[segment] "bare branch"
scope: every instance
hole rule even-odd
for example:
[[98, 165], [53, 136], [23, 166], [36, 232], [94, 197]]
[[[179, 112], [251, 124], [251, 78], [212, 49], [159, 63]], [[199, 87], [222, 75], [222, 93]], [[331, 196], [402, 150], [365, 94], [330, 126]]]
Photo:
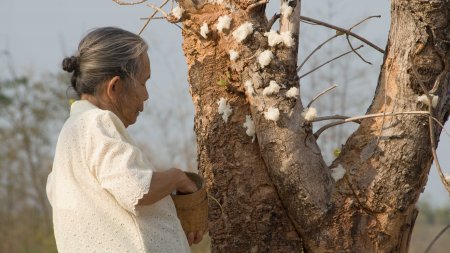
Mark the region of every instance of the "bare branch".
[[150, 7], [156, 11], [162, 12], [161, 13], [164, 17], [165, 18], [167, 19], [168, 17], [168, 15], [165, 11], [158, 7], [153, 4], [147, 4], [148, 7]]
[[297, 72], [301, 70], [301, 69], [307, 61], [311, 58], [313, 54], [317, 51], [324, 45], [335, 38], [343, 34], [337, 33], [335, 35], [329, 38], [323, 42], [312, 51], [305, 59], [296, 70]]
[[[166, 17], [154, 17], [151, 19], [166, 19]], [[150, 19], [147, 17], [145, 18], [140, 18], [140, 20], [146, 20]]]
[[[418, 73], [416, 68], [413, 66], [412, 70], [414, 75], [422, 89], [424, 93], [427, 97], [429, 103], [428, 107], [429, 115], [429, 131], [432, 153], [436, 168], [437, 168], [440, 179], [448, 193], [450, 194], [450, 184], [445, 178], [445, 176], [442, 171], [439, 161], [437, 157], [436, 148], [435, 135], [432, 118], [434, 119], [433, 115], [432, 104], [432, 99], [425, 85], [421, 79]], [[441, 123], [438, 120], [439, 124]], [[443, 129], [445, 129], [444, 126]]]
[[[341, 32], [338, 31], [335, 35], [326, 40], [313, 50], [300, 65], [297, 69], [297, 72], [300, 71], [304, 64], [308, 61], [310, 57], [324, 45], [335, 38], [340, 36], [344, 34], [345, 33]], [[349, 39], [349, 35], [347, 34], [346, 33], [347, 40], [350, 47], [353, 51], [355, 53], [365, 62], [369, 64], [373, 64], [367, 61], [358, 53], [356, 51], [353, 47]], [[370, 16], [361, 21], [360, 21], [351, 27], [350, 27], [348, 31], [350, 32], [352, 29], [361, 24], [367, 20], [376, 17], [382, 17], [379, 15], [377, 16]]]
[[329, 116], [317, 117], [312, 121], [315, 122], [323, 121], [336, 119], [343, 120], [350, 118], [349, 116], [337, 115], [333, 115]]
[[[175, 25], [182, 30], [184, 29], [176, 23], [178, 21], [174, 19], [174, 17], [166, 13], [165, 11], [158, 7], [152, 4], [147, 4], [147, 5], [156, 11], [161, 12], [163, 16], [163, 19], [165, 19], [169, 22]], [[159, 19], [154, 17], [154, 18], [151, 19]], [[161, 18], [162, 17], [158, 18], [161, 19]], [[145, 19], [147, 19], [146, 17]]]
[[431, 249], [434, 244], [447, 229], [450, 228], [450, 225], [447, 225], [445, 228], [440, 231], [432, 241], [427, 248], [426, 247], [425, 253], [428, 253]]
[[324, 126], [317, 131], [314, 135], [316, 138], [325, 130], [331, 127], [342, 124], [350, 122], [355, 122], [359, 123], [362, 119], [391, 116], [404, 115], [410, 114], [415, 115], [428, 115], [429, 117], [430, 118], [436, 122], [441, 125], [445, 132], [447, 132], [444, 127], [439, 121], [439, 120], [434, 117], [431, 117], [429, 112], [427, 111], [408, 111], [406, 112], [380, 113], [364, 115], [363, 116], [347, 117], [338, 115], [334, 116], [318, 117], [311, 121], [311, 122], [315, 122], [328, 120], [335, 119], [342, 119], [339, 121], [333, 122]]
[[333, 25], [311, 18], [303, 16], [299, 16], [302, 21], [306, 21], [319, 25], [327, 27], [351, 36], [365, 43], [375, 49], [381, 53], [385, 54], [385, 51], [377, 46], [366, 39], [350, 31]]
[[147, 1], [148, 0], [141, 0], [133, 2], [125, 2], [121, 0], [111, 0], [114, 2], [120, 5], [135, 5], [143, 3]]
[[370, 65], [372, 65], [372, 63], [366, 60], [354, 49], [352, 44], [351, 43], [350, 38], [349, 40], [349, 36], [350, 35], [346, 34], [346, 38], [349, 45], [353, 52], [364, 62]]
[[352, 26], [349, 30], [350, 31], [357, 26], [368, 20], [372, 18], [381, 18], [381, 15], [372, 15], [374, 16], [370, 16], [364, 19]]
[[[340, 55], [322, 64], [306, 73], [300, 76], [299, 79], [301, 79], [306, 76], [310, 74], [323, 66], [333, 61], [350, 53], [354, 51], [352, 50], [348, 51], [347, 52]], [[354, 49], [354, 50], [358, 50], [364, 46], [362, 45], [360, 45], [360, 46]]]
[[313, 102], [319, 98], [321, 96], [333, 89], [337, 87], [336, 83], [335, 85], [334, 83], [333, 85], [320, 93], [315, 97], [308, 103], [307, 108], [309, 108]]
[[277, 13], [275, 13], [273, 17], [269, 20], [267, 25], [266, 27], [266, 31], [270, 31], [270, 30], [274, 24], [281, 16], [281, 14]]
[[338, 122], [333, 122], [328, 124], [324, 126], [319, 129], [313, 134], [316, 140], [317, 140], [321, 133], [325, 131], [325, 130], [335, 126], [340, 125], [347, 122], [343, 121], [336, 121]]
[[246, 8], [247, 13], [248, 12], [255, 8], [259, 6], [264, 5], [268, 3], [268, 0], [261, 0], [257, 2], [250, 5]]
[[[356, 51], [354, 49], [349, 38], [349, 34], [346, 34], [346, 38], [349, 45], [357, 56], [364, 62], [369, 64], [372, 65], [372, 63], [366, 60]], [[370, 16], [362, 20], [356, 24], [351, 27], [350, 27], [348, 31], [350, 31], [357, 26], [368, 20], [372, 18], [380, 18], [381, 16], [382, 15], [378, 15], [374, 16]]]
[[[141, 35], [142, 33], [148, 25], [149, 23], [152, 19], [158, 12], [159, 11], [154, 11], [152, 15], [150, 15], [146, 22], [139, 32], [138, 34]], [[158, 7], [160, 8], [164, 7], [168, 2], [170, 0], [164, 0], [164, 2]]]

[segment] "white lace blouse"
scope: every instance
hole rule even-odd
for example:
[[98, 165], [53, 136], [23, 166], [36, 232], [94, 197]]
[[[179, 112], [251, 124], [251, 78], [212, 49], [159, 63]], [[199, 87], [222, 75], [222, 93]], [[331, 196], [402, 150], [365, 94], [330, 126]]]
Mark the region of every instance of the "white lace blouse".
[[167, 253], [190, 252], [187, 240], [176, 214], [176, 210], [169, 195], [151, 206], [136, 206], [137, 202], [149, 190], [153, 169], [129, 136], [123, 124], [117, 116], [110, 111], [102, 110], [85, 100], [79, 100], [72, 104], [70, 116], [62, 128], [57, 144], [53, 168], [47, 179], [47, 194], [53, 210], [54, 232], [59, 253], [120, 252], [136, 252]]

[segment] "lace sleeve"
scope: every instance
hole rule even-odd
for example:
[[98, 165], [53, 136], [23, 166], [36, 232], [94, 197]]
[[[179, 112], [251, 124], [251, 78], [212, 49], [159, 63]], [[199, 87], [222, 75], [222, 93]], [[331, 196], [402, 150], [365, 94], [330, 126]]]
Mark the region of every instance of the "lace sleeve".
[[149, 191], [150, 183], [153, 171], [150, 164], [146, 162], [141, 151], [131, 140], [122, 122], [112, 112], [103, 112], [88, 129], [87, 150], [86, 159], [89, 167], [96, 177], [100, 185], [111, 194], [123, 208], [136, 215], [135, 207], [139, 200]]

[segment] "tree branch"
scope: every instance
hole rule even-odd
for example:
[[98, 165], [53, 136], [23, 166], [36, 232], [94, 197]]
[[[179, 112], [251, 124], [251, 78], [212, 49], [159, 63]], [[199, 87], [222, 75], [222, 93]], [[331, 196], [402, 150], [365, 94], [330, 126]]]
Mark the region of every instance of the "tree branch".
[[299, 16], [302, 21], [307, 21], [312, 23], [330, 28], [343, 33], [351, 36], [361, 41], [375, 49], [381, 53], [385, 54], [385, 51], [380, 48], [366, 39], [350, 31], [343, 28], [338, 27], [315, 19], [303, 16]]
[[317, 51], [324, 45], [335, 38], [342, 35], [343, 34], [336, 33], [335, 35], [329, 38], [323, 42], [312, 51], [305, 59], [296, 70], [297, 72], [301, 70], [301, 69], [307, 61], [311, 58], [313, 54]]
[[[349, 34], [346, 34], [346, 38], [349, 45], [354, 51], [354, 52], [362, 61], [371, 65], [372, 65], [372, 63], [366, 60], [357, 52], [354, 49], [349, 38]], [[382, 15], [378, 15], [374, 16], [370, 16], [362, 20], [353, 26], [348, 29], [349, 33], [352, 29], [366, 21], [372, 18], [376, 18], [374, 17], [380, 18], [381, 16]]]
[[352, 52], [355, 50], [358, 50], [364, 46], [362, 45], [360, 45], [360, 46], [356, 48], [353, 50], [347, 51], [347, 52], [340, 55], [322, 64], [306, 73], [300, 76], [299, 79], [301, 79], [306, 76], [310, 74], [318, 69], [331, 62]]
[[346, 39], [348, 43], [348, 44], [354, 53], [364, 62], [370, 65], [372, 65], [372, 63], [366, 60], [354, 49], [352, 44], [351, 43], [350, 38], [349, 40], [349, 36], [350, 35], [346, 34]]
[[[413, 65], [412, 69], [414, 77], [416, 78], [424, 93], [427, 97], [429, 104], [428, 102], [429, 122], [429, 134], [432, 152], [432, 153], [436, 168], [437, 168], [439, 176], [445, 188], [450, 195], [450, 185], [445, 178], [445, 176], [442, 171], [439, 161], [437, 157], [436, 148], [437, 145], [435, 139], [435, 135], [432, 118], [433, 118], [432, 99], [425, 85], [418, 74], [417, 70]], [[440, 79], [436, 79], [437, 82]]]
[[[152, 19], [158, 12], [157, 10], [155, 11], [154, 11], [152, 15], [150, 15], [146, 22], [139, 32], [138, 34], [141, 35], [142, 33], [148, 25], [149, 23]], [[164, 0], [164, 2], [158, 7], [160, 8], [164, 7], [168, 2], [170, 0]]]
[[277, 13], [275, 13], [273, 17], [272, 15], [272, 17], [268, 22], [267, 26], [266, 27], [266, 31], [270, 31], [275, 22], [281, 17], [281, 14]]
[[335, 85], [334, 83], [333, 85], [320, 93], [310, 101], [306, 107], [309, 108], [313, 102], [319, 98], [321, 96], [333, 89], [337, 87], [336, 83]]
[[[356, 122], [360, 123], [360, 120], [370, 118], [379, 117], [394, 116], [407, 114], [420, 115], [429, 115], [431, 114], [427, 111], [410, 111], [406, 112], [399, 112], [387, 113], [383, 112], [383, 113], [370, 114], [361, 116], [351, 117], [347, 117], [338, 115], [334, 116], [318, 117], [311, 121], [311, 122], [315, 122], [328, 120], [335, 119], [341, 119], [341, 121], [333, 122], [324, 126], [317, 131], [314, 135], [317, 139], [322, 132], [331, 127], [342, 124], [350, 122]], [[440, 124], [443, 129], [443, 130], [447, 132], [442, 124], [435, 117], [429, 116], [430, 118], [439, 124]]]
[[143, 3], [147, 1], [148, 0], [141, 0], [133, 2], [125, 2], [121, 0], [111, 0], [114, 2], [120, 5], [135, 5]]
[[[337, 32], [335, 35], [326, 40], [313, 50], [305, 59], [300, 65], [297, 69], [297, 73], [298, 72], [314, 53], [317, 51], [324, 45], [335, 38], [340, 36], [344, 34], [343, 32]], [[365, 62], [369, 64], [373, 64], [367, 61], [358, 53], [356, 51], [353, 47], [349, 39], [349, 35], [347, 33], [346, 36], [348, 43], [350, 47], [353, 51], [359, 57]], [[377, 16], [370, 16], [360, 21], [351, 27], [350, 27], [348, 31], [350, 32], [352, 29], [361, 24], [369, 19], [376, 17], [382, 17], [379, 15]]]
[[434, 244], [447, 229], [450, 228], [450, 225], [447, 225], [444, 229], [440, 231], [432, 241], [427, 248], [426, 247], [425, 253], [428, 253], [431, 249]]
[[257, 7], [268, 3], [268, 0], [261, 0], [257, 2], [249, 5], [246, 9], [246, 12], [248, 12]]

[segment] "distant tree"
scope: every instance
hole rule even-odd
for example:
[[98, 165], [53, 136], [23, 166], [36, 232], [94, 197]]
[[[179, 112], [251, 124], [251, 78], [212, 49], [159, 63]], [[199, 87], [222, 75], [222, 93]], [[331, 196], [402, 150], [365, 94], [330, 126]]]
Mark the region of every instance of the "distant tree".
[[64, 119], [68, 114], [68, 100], [66, 96], [67, 82], [64, 76], [49, 75], [38, 81], [32, 80], [29, 75], [0, 80], [2, 98], [0, 102], [0, 136], [1, 140], [0, 151], [0, 218], [0, 252], [56, 252], [52, 229], [51, 210], [46, 195], [45, 189], [47, 176], [51, 169], [53, 158], [53, 150], [55, 142], [55, 133], [61, 126]]

